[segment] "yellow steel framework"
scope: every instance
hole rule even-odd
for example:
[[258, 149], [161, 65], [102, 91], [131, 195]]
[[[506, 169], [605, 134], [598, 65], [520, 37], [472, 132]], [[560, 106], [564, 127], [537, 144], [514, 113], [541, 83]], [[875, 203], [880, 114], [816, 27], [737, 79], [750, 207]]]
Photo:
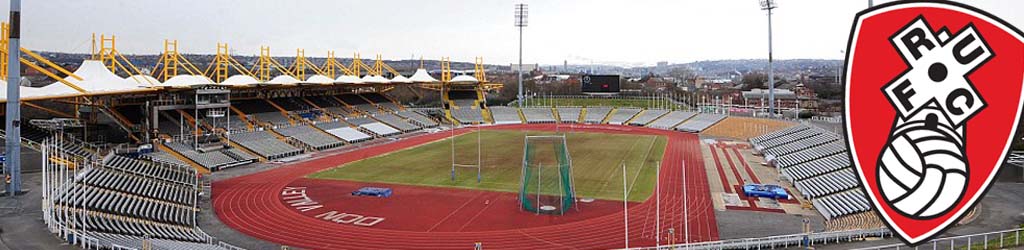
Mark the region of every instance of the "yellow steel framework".
[[[416, 87], [431, 90], [438, 91], [442, 89], [442, 85], [454, 85], [466, 87], [471, 84], [475, 88], [479, 88], [485, 91], [502, 88], [504, 84], [498, 83], [493, 83], [486, 80], [486, 70], [484, 66], [482, 57], [475, 58], [474, 75], [479, 82], [480, 83], [450, 83], [451, 75], [451, 65], [450, 60], [446, 57], [441, 60], [442, 68], [442, 79], [440, 79], [441, 83], [422, 83], [416, 84]], [[421, 57], [420, 68], [424, 68], [424, 63]], [[443, 79], [448, 76], [447, 80]]]
[[479, 82], [479, 86], [483, 91], [487, 91], [495, 89], [499, 89], [503, 87], [503, 84], [499, 83], [492, 83], [487, 80], [486, 75], [486, 70], [484, 66], [483, 59], [482, 57], [477, 57], [475, 61], [474, 70], [474, 74], [476, 78]]
[[487, 81], [486, 79], [484, 66], [482, 57], [476, 57], [475, 60], [474, 71], [474, 75], [479, 82], [483, 83]]
[[373, 71], [372, 67], [369, 66], [362, 62], [360, 58], [360, 54], [358, 53], [354, 53], [353, 60], [349, 68], [352, 72], [352, 76], [353, 75], [357, 77], [361, 77], [362, 75], [362, 70], [365, 69], [368, 71], [368, 75], [371, 75], [372, 70]]
[[[25, 58], [19, 58], [19, 62], [26, 66], [42, 73], [52, 79], [62, 83], [67, 86], [80, 92], [85, 93], [86, 91], [80, 87], [70, 82], [48, 70], [36, 64], [36, 62], [41, 63], [69, 77], [79, 81], [83, 80], [81, 77], [69, 71], [32, 51], [22, 47], [18, 49], [22, 54], [35, 60], [35, 62], [29, 60]], [[5, 81], [8, 75], [9, 51], [8, 53], [9, 36], [10, 26], [5, 22], [0, 22], [0, 46], [0, 54], [3, 57], [0, 61], [0, 78]]]
[[229, 65], [218, 58], [226, 52], [222, 51], [230, 49], [225, 45], [218, 43], [214, 61], [210, 63], [204, 71], [204, 75], [212, 76], [211, 78], [216, 82], [221, 82], [229, 76]]
[[[354, 54], [353, 61], [347, 66], [337, 59], [333, 51], [328, 52], [327, 58], [322, 65], [316, 65], [304, 55], [304, 50], [297, 49], [296, 60], [287, 68], [271, 56], [269, 47], [264, 46], [260, 47], [260, 56], [253, 66], [249, 68], [232, 58], [227, 44], [217, 43], [217, 54], [205, 70], [201, 70], [179, 53], [178, 40], [164, 40], [164, 52], [152, 69], [152, 74], [158, 81], [166, 81], [177, 75], [186, 73], [207, 76], [219, 83], [230, 76], [233, 72], [251, 76], [262, 81], [269, 81], [274, 74], [284, 74], [304, 81], [308, 72], [312, 72], [334, 78], [343, 74], [361, 77], [365, 69], [367, 75], [383, 76], [387, 73], [401, 75], [398, 71], [383, 61], [381, 54], [377, 55], [372, 66], [364, 62], [358, 53]], [[103, 65], [116, 74], [138, 75], [142, 73], [134, 64], [118, 51], [116, 36], [99, 35], [93, 34], [91, 59], [100, 61]], [[31, 51], [22, 48], [20, 49], [26, 56], [20, 59], [22, 63], [82, 93], [86, 91], [59, 76], [54, 71], [67, 75], [69, 79], [84, 80], [80, 77]], [[446, 90], [452, 87], [451, 81], [453, 77], [450, 58], [444, 57], [441, 64], [442, 72], [440, 83], [421, 83], [415, 85], [421, 88], [436, 90]], [[502, 84], [486, 82], [486, 74], [482, 58], [477, 57], [475, 61], [474, 74], [481, 84], [473, 87], [482, 90], [500, 88]], [[0, 25], [0, 75], [6, 77], [7, 52], [6, 48], [9, 26], [5, 23]], [[389, 91], [396, 86], [375, 86], [376, 91]], [[83, 103], [74, 102], [73, 104], [88, 104], [93, 102], [82, 98]], [[424, 67], [422, 57], [420, 67]]]
[[369, 71], [368, 74], [370, 74], [380, 76], [382, 75], [383, 68], [381, 60], [381, 56], [378, 54], [376, 58], [375, 62], [370, 73]]
[[0, 75], [3, 79], [7, 79], [8, 71], [7, 67], [9, 59], [9, 55], [7, 51], [9, 46], [8, 45], [9, 32], [10, 26], [5, 22], [0, 24], [0, 36], [2, 36], [2, 40], [0, 40], [0, 51], [0, 64], [4, 65], [0, 71]]
[[[320, 68], [325, 75], [333, 79], [338, 77], [342, 75], [353, 75], [353, 71], [352, 71], [347, 67], [336, 59], [334, 51], [327, 51], [327, 57], [324, 63]], [[340, 72], [336, 71], [340, 69]]]
[[[478, 81], [478, 85], [474, 88], [477, 95], [477, 103], [485, 101], [485, 96], [483, 90], [485, 85], [487, 81], [486, 79], [485, 70], [482, 57], [476, 57], [474, 64], [474, 76]], [[485, 113], [485, 119], [487, 116]]]
[[271, 77], [271, 73], [274, 69], [283, 74], [295, 77], [289, 70], [277, 61], [271, 56], [270, 49], [268, 46], [260, 46], [260, 55], [257, 61], [250, 70], [255, 73], [254, 77], [261, 81], [269, 81]]
[[244, 75], [253, 76], [253, 73], [230, 55], [230, 50], [228, 44], [224, 43], [217, 43], [217, 52], [214, 59], [203, 72], [204, 75], [219, 83], [223, 81], [230, 76], [230, 72], [232, 69]]
[[300, 80], [306, 80], [306, 70], [308, 69], [312, 70], [315, 74], [326, 75], [324, 71], [315, 64], [308, 60], [304, 55], [304, 49], [297, 49], [296, 52], [297, 53], [295, 59], [293, 63], [289, 68], [293, 76]]
[[441, 60], [441, 67], [442, 73], [440, 81], [445, 84], [449, 84], [452, 78], [450, 58], [444, 56]]
[[449, 96], [450, 82], [452, 77], [451, 70], [450, 59], [447, 57], [443, 57], [441, 60], [441, 80], [440, 87], [442, 98], [444, 102], [449, 104], [449, 108], [454, 106], [454, 102], [452, 102]]
[[383, 71], [385, 70], [390, 73], [396, 76], [400, 75], [400, 73], [390, 66], [385, 63], [384, 62], [380, 54], [378, 54], [373, 68], [376, 70], [375, 75], [383, 75]]
[[[137, 75], [142, 75], [144, 74], [116, 49], [116, 36], [112, 36], [108, 37], [102, 34], [99, 36], [99, 49], [97, 52], [96, 43], [96, 37], [94, 33], [92, 38], [93, 44], [93, 52], [92, 59], [101, 61], [113, 73], [117, 74], [118, 70], [124, 71], [128, 76]], [[149, 84], [154, 84], [156, 83], [149, 82]], [[147, 83], [150, 80], [146, 79]]]
[[173, 40], [165, 39], [163, 44], [164, 46], [164, 50], [153, 69], [152, 74], [156, 79], [163, 82], [175, 76], [179, 75], [179, 68], [192, 75], [202, 75], [201, 71], [178, 52], [178, 40]]

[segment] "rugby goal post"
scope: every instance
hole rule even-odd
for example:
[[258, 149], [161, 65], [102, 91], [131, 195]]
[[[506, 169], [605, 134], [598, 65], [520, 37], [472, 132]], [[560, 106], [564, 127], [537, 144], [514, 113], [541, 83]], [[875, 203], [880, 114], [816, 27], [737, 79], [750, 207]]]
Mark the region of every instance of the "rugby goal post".
[[450, 140], [451, 146], [451, 173], [450, 171], [451, 181], [456, 182], [457, 168], [476, 169], [476, 179], [477, 183], [480, 183], [482, 179], [482, 145], [481, 126], [478, 124], [474, 126], [476, 128], [475, 133], [477, 134], [476, 143], [477, 158], [475, 164], [465, 164], [457, 162], [456, 151], [455, 132], [456, 128], [452, 127], [451, 132]]
[[561, 215], [575, 206], [578, 210], [572, 170], [572, 161], [568, 150], [566, 137], [562, 135], [548, 136], [528, 136], [524, 136], [524, 152], [521, 173], [519, 196], [520, 210], [532, 212], [538, 214], [554, 214]]

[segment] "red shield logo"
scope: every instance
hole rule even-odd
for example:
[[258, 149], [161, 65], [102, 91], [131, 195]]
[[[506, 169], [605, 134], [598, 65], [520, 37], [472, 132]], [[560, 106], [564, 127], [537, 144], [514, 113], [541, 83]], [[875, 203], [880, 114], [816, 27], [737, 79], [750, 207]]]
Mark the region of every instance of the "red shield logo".
[[881, 5], [859, 13], [853, 25], [848, 49], [845, 79], [846, 89], [846, 131], [849, 152], [865, 192], [882, 218], [907, 244], [915, 245], [939, 234], [964, 215], [985, 193], [1005, 158], [1021, 113], [1024, 76], [1024, 35], [1014, 27], [992, 15], [966, 5], [949, 2], [902, 2]]

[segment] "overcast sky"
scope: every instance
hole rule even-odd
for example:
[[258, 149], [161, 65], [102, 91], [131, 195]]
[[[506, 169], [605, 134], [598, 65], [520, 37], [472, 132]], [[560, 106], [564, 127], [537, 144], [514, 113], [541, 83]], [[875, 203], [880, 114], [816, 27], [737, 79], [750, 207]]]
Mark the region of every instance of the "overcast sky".
[[[379, 53], [388, 59], [431, 58], [449, 56], [455, 61], [472, 61], [475, 56], [482, 56], [488, 64], [506, 64], [516, 61], [518, 32], [513, 23], [514, 1], [494, 0], [377, 0], [371, 1], [292, 0], [23, 0], [22, 25], [23, 46], [34, 50], [89, 52], [91, 32], [118, 35], [118, 49], [124, 53], [160, 53], [164, 38], [179, 39], [181, 52], [214, 54], [217, 42], [228, 42], [235, 54], [247, 55], [258, 54], [260, 45], [269, 45], [275, 55], [294, 55], [296, 48], [304, 48], [307, 56], [324, 56], [327, 50], [335, 50], [339, 57], [350, 57], [354, 51], [367, 58]], [[560, 64], [566, 59], [571, 64], [599, 63], [623, 65], [643, 64], [650, 65], [660, 61], [682, 63], [701, 60], [767, 58], [767, 19], [756, 0], [651, 0], [525, 0], [529, 5], [529, 23], [524, 36], [524, 63]], [[778, 59], [810, 58], [841, 59], [854, 14], [867, 7], [867, 0], [776, 0], [779, 6], [774, 15], [775, 54]], [[1024, 0], [973, 0], [966, 2], [996, 15], [1018, 27], [1024, 27]], [[0, 17], [7, 21], [7, 11], [0, 11]]]

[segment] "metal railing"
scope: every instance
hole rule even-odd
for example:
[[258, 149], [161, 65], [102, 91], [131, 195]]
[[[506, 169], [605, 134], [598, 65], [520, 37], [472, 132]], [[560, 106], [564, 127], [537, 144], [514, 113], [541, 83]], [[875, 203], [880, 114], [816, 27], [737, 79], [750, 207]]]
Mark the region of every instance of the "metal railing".
[[[607, 100], [638, 100], [642, 101], [661, 100], [666, 101], [670, 104], [666, 106], [673, 106], [680, 110], [689, 109], [693, 109], [695, 106], [682, 100], [679, 96], [663, 95], [655, 95], [651, 96], [639, 95], [622, 95], [610, 97], [598, 97], [586, 95], [542, 95], [530, 95], [524, 96], [527, 100], [523, 103], [529, 106], [543, 106], [574, 107], [581, 107], [578, 105], [555, 105], [559, 103], [546, 103], [542, 101], [540, 104], [533, 102], [537, 99], [584, 99]], [[505, 105], [508, 106], [515, 106], [519, 100], [514, 100]]]
[[903, 249], [999, 249], [1006, 249], [1009, 247], [1017, 247], [1022, 246], [1021, 236], [1024, 236], [1024, 228], [1013, 229], [968, 235], [950, 237], [935, 239], [922, 243], [915, 247], [911, 247], [901, 243], [863, 248], [858, 248], [862, 250]]
[[880, 228], [876, 229], [870, 229], [826, 232], [803, 234], [797, 234], [773, 236], [757, 238], [729, 239], [725, 240], [683, 244], [669, 245], [657, 247], [639, 248], [634, 249], [654, 250], [669, 249], [692, 249], [696, 250], [703, 249], [765, 249], [784, 248], [802, 246], [809, 244], [810, 246], [833, 243], [857, 241], [864, 240], [870, 238], [878, 238], [891, 237], [892, 233], [887, 228]]
[[1010, 153], [1006, 162], [1013, 165], [1020, 167], [1024, 167], [1024, 151], [1014, 151]]
[[219, 241], [221, 242], [218, 242], [217, 246], [227, 249], [232, 250], [247, 250], [244, 248], [238, 247], [223, 241]]

